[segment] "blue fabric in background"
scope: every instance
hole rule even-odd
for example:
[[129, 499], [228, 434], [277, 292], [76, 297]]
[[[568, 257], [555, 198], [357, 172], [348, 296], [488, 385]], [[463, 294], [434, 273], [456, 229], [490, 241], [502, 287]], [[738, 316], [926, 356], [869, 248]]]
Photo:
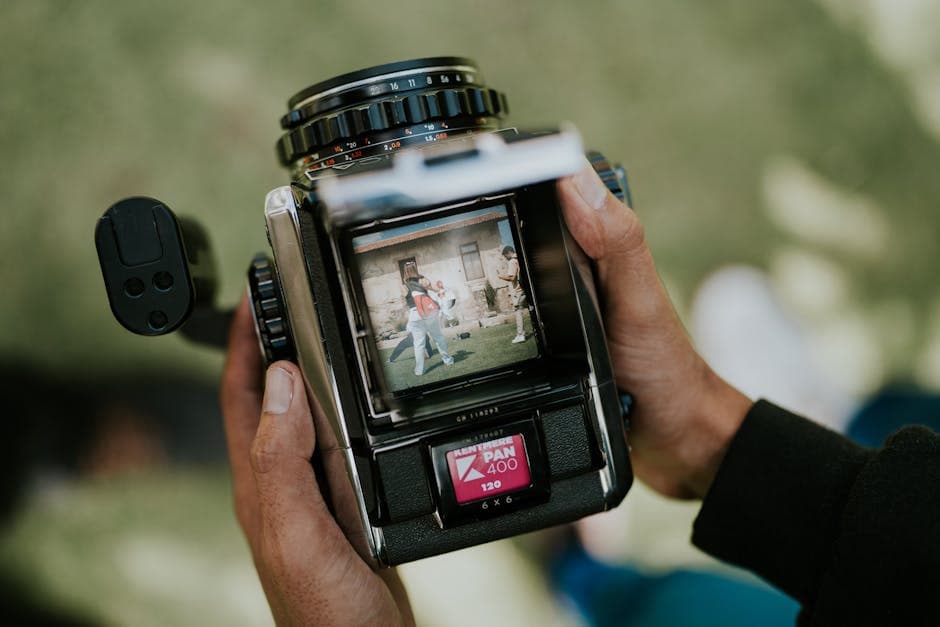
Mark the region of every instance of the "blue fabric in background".
[[857, 443], [869, 447], [880, 447], [886, 438], [903, 427], [909, 425], [922, 425], [940, 433], [940, 396], [926, 393], [915, 388], [896, 387], [884, 390], [867, 402], [852, 420], [847, 431], [847, 436]]
[[584, 552], [578, 543], [572, 542], [553, 564], [550, 572], [552, 582], [558, 591], [573, 604], [589, 625], [601, 627], [754, 627], [793, 627], [800, 606], [796, 602], [771, 588], [711, 573], [688, 570], [678, 570], [650, 577], [627, 565], [612, 566], [596, 561]]

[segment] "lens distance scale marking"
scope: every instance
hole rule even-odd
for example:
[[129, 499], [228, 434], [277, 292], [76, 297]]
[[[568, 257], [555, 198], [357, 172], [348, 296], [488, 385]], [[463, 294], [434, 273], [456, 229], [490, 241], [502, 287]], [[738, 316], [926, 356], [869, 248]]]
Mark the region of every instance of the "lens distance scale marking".
[[398, 130], [381, 133], [342, 143], [335, 144], [305, 157], [296, 164], [297, 169], [304, 172], [307, 179], [314, 180], [324, 169], [338, 167], [357, 161], [377, 156], [390, 154], [402, 148], [435, 142], [480, 131], [481, 129], [494, 130], [486, 121], [479, 119], [457, 119], [450, 123], [446, 121], [426, 123]]

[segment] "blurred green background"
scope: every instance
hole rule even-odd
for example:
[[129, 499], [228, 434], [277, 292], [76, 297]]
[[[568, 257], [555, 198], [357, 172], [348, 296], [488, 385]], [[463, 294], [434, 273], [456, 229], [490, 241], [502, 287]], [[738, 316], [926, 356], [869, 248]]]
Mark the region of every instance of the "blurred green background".
[[[796, 320], [819, 371], [853, 403], [892, 381], [940, 388], [940, 295], [936, 281], [940, 219], [940, 0], [793, 0], [785, 3], [715, 2], [365, 2], [134, 2], [15, 0], [0, 4], [0, 284], [0, 360], [5, 378], [11, 487], [0, 559], [12, 591], [38, 605], [110, 625], [264, 624], [269, 618], [230, 511], [219, 424], [211, 400], [222, 356], [172, 337], [149, 341], [124, 332], [109, 313], [91, 238], [96, 219], [112, 202], [126, 195], [151, 195], [202, 221], [212, 235], [226, 304], [238, 300], [248, 259], [266, 246], [261, 208], [266, 191], [287, 181], [272, 151], [287, 98], [305, 85], [360, 67], [414, 57], [455, 54], [476, 59], [490, 85], [509, 94], [511, 121], [521, 126], [573, 121], [592, 145], [628, 166], [636, 205], [664, 279], [684, 319], [691, 321], [698, 287], [713, 271], [733, 263], [758, 269], [789, 319]], [[427, 624], [472, 624], [441, 599], [434, 582], [459, 572], [494, 601], [473, 618], [492, 616], [491, 624], [578, 622], [552, 605], [535, 568], [520, 558], [514, 543], [502, 543], [406, 567], [420, 614]], [[653, 569], [689, 563], [719, 568], [687, 546], [693, 507], [661, 501], [639, 489], [620, 516], [631, 521], [622, 554]], [[169, 381], [193, 386], [192, 403], [181, 410], [151, 392], [146, 410], [134, 409], [134, 391]], [[500, 561], [503, 580], [478, 567], [482, 556]], [[710, 332], [706, 326], [689, 323], [694, 336]]]

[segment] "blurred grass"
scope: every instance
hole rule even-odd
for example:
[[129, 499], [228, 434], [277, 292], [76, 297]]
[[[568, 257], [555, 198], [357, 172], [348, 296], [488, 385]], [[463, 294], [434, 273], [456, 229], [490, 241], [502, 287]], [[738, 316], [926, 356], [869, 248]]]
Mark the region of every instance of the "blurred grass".
[[68, 608], [73, 614], [95, 620], [95, 624], [148, 626], [183, 625], [269, 625], [270, 615], [250, 560], [250, 555], [232, 514], [228, 473], [176, 472], [132, 474], [120, 479], [89, 481], [80, 486], [52, 483], [36, 494], [9, 531], [0, 538], [0, 562], [22, 582], [26, 582], [39, 605]]

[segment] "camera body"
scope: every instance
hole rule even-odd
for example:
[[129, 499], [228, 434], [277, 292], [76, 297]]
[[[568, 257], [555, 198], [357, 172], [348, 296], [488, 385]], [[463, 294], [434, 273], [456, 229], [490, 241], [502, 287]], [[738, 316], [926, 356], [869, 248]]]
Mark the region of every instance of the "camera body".
[[[249, 290], [261, 349], [268, 362], [289, 358], [300, 366], [314, 410], [318, 445], [313, 461], [334, 517], [361, 556], [375, 567], [395, 565], [570, 521], [615, 507], [633, 482], [626, 440], [627, 404], [614, 382], [590, 263], [566, 229], [556, 191], [557, 178], [577, 172], [586, 162], [580, 138], [572, 128], [531, 134], [498, 127], [506, 108], [504, 96], [484, 87], [473, 62], [456, 58], [434, 58], [384, 65], [338, 77], [303, 90], [290, 101], [277, 154], [292, 173], [292, 184], [270, 191], [263, 210], [273, 258], [257, 257], [249, 270]], [[622, 197], [628, 193], [624, 174], [595, 152], [587, 155], [610, 189]], [[106, 285], [125, 279], [110, 279], [102, 257]]]

